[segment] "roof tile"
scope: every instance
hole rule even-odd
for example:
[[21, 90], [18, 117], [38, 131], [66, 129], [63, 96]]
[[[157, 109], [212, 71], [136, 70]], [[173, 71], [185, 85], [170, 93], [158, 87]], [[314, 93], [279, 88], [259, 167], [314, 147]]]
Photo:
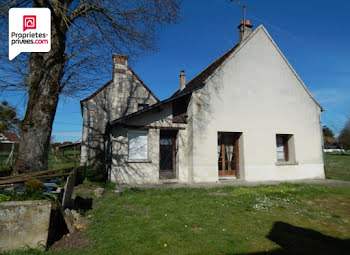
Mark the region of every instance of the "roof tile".
[[14, 133], [10, 132], [2, 132], [2, 133], [6, 138], [9, 141], [13, 142], [18, 143], [20, 142], [20, 138]]

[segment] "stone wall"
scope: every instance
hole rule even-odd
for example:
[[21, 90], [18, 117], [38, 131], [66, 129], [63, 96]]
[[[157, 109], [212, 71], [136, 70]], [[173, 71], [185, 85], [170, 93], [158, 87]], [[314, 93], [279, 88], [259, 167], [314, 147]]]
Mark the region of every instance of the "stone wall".
[[108, 85], [89, 99], [81, 102], [83, 117], [83, 132], [82, 137], [81, 160], [81, 165], [98, 165], [103, 163], [105, 159], [106, 143], [106, 126], [108, 122], [138, 111], [142, 105], [151, 105], [158, 102], [158, 100], [143, 83], [140, 79], [128, 65], [127, 57], [118, 55], [113, 55], [113, 79]]
[[0, 203], [0, 252], [16, 249], [29, 248], [27, 247], [43, 249], [46, 247], [50, 219], [51, 203], [45, 200], [37, 200], [33, 201], [18, 201], [4, 202]]

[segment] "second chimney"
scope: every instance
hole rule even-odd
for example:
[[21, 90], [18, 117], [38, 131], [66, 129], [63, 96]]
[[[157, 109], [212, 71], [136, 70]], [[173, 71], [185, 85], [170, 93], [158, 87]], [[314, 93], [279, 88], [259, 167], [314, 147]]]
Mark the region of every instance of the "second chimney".
[[186, 80], [186, 76], [184, 70], [181, 70], [180, 79], [180, 91], [184, 89], [185, 87]]
[[113, 73], [121, 74], [125, 74], [127, 70], [128, 66], [128, 56], [121, 55], [117, 54], [113, 54], [112, 59], [113, 57]]
[[253, 25], [251, 23], [250, 25], [250, 20], [245, 20], [245, 23], [244, 20], [241, 20], [241, 24], [238, 26], [239, 32], [239, 42], [241, 42], [249, 36], [253, 31], [252, 29]]

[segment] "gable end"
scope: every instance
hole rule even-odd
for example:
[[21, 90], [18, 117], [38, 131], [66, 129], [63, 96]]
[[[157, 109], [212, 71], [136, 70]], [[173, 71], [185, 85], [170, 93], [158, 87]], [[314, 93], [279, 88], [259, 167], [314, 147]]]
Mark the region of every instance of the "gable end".
[[[139, 77], [132, 69], [132, 68], [128, 66], [128, 69], [131, 73], [140, 83], [150, 94], [157, 102], [161, 102], [160, 101], [155, 95], [149, 88], [148, 86], [144, 84], [144, 83]], [[114, 82], [112, 81], [114, 80], [110, 80], [104, 85], [92, 94], [86, 98], [80, 101], [82, 103], [88, 101], [93, 98], [107, 87]]]

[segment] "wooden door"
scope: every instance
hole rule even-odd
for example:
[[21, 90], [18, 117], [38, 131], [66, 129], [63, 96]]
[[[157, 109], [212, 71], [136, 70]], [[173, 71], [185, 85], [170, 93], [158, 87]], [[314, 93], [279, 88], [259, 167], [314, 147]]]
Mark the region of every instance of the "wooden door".
[[176, 139], [177, 131], [173, 131], [161, 130], [160, 133], [160, 154], [159, 173], [160, 179], [172, 179], [176, 178]]
[[238, 178], [239, 170], [239, 133], [218, 132], [218, 166], [219, 176], [237, 176]]

